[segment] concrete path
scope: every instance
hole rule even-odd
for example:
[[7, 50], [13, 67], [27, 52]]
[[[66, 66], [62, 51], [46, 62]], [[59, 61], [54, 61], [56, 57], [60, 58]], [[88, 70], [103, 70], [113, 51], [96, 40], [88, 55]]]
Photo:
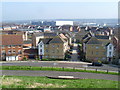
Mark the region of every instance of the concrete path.
[[28, 70], [30, 71], [24, 70], [0, 70], [1, 73], [2, 71], [2, 75], [8, 75], [23, 76], [72, 76], [81, 78], [94, 79], [98, 79], [111, 80], [118, 81], [118, 75], [114, 75], [104, 74], [88, 73], [84, 72], [70, 72], [56, 71], [36, 71]]

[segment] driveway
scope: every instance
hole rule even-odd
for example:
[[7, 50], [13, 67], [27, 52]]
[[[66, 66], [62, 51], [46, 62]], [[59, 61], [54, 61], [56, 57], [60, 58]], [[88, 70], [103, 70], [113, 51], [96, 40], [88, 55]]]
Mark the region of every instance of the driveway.
[[71, 72], [57, 71], [36, 71], [28, 70], [30, 71], [24, 70], [0, 70], [1, 73], [2, 71], [2, 75], [11, 75], [15, 76], [13, 75], [18, 76], [72, 76], [81, 78], [92, 79], [98, 79], [111, 80], [118, 81], [118, 75], [114, 75], [104, 74], [88, 73], [84, 72]]
[[73, 49], [71, 57], [71, 61], [79, 61], [77, 57], [78, 57], [77, 50], [78, 48], [76, 43], [73, 44], [73, 47], [72, 51]]

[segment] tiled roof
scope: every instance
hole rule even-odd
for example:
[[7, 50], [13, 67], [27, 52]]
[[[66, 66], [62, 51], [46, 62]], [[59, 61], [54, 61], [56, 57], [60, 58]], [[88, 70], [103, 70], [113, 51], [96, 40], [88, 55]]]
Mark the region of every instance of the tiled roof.
[[10, 35], [2, 35], [2, 45], [22, 45], [23, 44], [23, 40], [22, 35], [8, 34]]

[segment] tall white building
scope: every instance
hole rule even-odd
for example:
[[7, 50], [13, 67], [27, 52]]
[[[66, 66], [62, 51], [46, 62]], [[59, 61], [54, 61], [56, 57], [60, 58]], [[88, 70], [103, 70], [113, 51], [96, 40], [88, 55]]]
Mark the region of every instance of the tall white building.
[[73, 25], [73, 21], [56, 21], [56, 26], [69, 25]]

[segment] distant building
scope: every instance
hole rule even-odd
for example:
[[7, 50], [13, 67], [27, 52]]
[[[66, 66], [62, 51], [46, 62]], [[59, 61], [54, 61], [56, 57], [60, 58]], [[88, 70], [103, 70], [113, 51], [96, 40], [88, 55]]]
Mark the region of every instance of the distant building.
[[56, 26], [69, 25], [73, 25], [73, 21], [56, 21]]

